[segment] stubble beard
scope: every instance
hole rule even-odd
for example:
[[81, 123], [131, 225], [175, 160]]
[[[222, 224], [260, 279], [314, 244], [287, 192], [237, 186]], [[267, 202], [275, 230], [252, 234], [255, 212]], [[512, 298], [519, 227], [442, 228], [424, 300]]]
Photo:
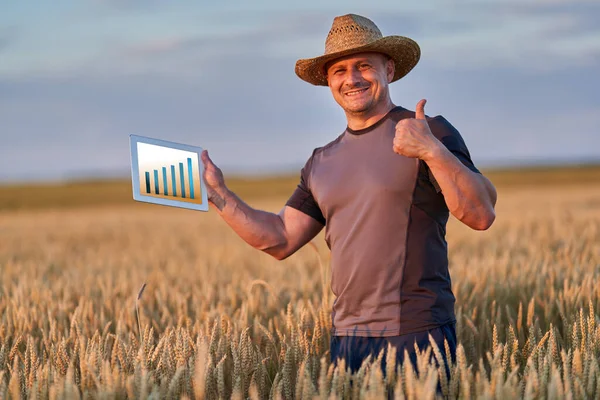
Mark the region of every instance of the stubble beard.
[[372, 99], [367, 102], [357, 107], [346, 106], [342, 106], [342, 107], [346, 113], [354, 116], [358, 116], [367, 114], [372, 110], [373, 106], [373, 99]]
[[372, 97], [363, 103], [357, 106], [352, 106], [348, 104], [339, 104], [344, 110], [347, 115], [357, 116], [364, 116], [369, 115], [373, 111], [381, 104], [383, 104], [386, 100], [386, 95], [383, 93], [380, 98]]
[[368, 85], [364, 85], [345, 89], [341, 91], [340, 95], [342, 100], [337, 102], [347, 114], [355, 116], [361, 115], [367, 113], [371, 108], [375, 98], [371, 97], [361, 104], [353, 105], [353, 99], [350, 97], [349, 99], [343, 92], [350, 90], [354, 90], [361, 89], [369, 87]]

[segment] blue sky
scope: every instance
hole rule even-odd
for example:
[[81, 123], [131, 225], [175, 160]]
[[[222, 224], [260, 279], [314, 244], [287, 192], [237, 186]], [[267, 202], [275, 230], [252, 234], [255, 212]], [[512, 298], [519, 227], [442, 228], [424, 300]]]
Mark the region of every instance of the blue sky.
[[600, 4], [595, 0], [510, 0], [337, 2], [227, 1], [220, 2], [137, 0], [99, 0], [18, 2], [10, 0], [0, 3], [0, 182], [128, 174], [129, 162], [128, 137], [131, 133], [201, 146], [210, 150], [213, 159], [227, 174], [297, 172], [314, 149], [334, 139], [346, 128], [345, 118], [327, 88], [310, 86], [294, 75], [295, 60], [323, 54], [325, 37], [335, 16], [352, 12], [371, 18], [385, 35], [405, 35], [419, 42], [422, 52], [421, 61], [408, 76], [390, 86], [394, 103], [413, 110], [419, 98], [427, 98], [426, 114], [445, 116], [462, 134], [478, 167], [600, 159]]

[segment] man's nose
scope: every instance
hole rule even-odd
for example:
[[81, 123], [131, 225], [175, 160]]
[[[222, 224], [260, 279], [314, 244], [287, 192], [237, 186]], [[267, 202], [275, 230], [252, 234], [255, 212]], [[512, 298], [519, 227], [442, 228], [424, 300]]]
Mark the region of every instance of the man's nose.
[[354, 86], [358, 85], [363, 81], [362, 76], [359, 70], [357, 69], [351, 68], [353, 69], [348, 69], [346, 79], [346, 84], [350, 86]]

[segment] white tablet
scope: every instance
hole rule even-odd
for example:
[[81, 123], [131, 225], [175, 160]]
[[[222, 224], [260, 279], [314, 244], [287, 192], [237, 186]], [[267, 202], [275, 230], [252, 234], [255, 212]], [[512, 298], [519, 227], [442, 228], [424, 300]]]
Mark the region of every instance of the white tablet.
[[203, 177], [203, 166], [200, 157], [203, 148], [135, 135], [130, 135], [130, 142], [132, 177], [133, 195], [134, 200], [162, 205], [185, 208], [202, 211], [209, 211], [208, 202]]

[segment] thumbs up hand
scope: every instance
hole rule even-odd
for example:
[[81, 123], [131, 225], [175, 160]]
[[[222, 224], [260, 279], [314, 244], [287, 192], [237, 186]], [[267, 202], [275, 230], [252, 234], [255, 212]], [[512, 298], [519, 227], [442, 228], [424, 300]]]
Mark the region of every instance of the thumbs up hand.
[[425, 159], [440, 143], [432, 133], [425, 118], [424, 106], [427, 100], [423, 99], [417, 103], [415, 114], [415, 118], [406, 118], [401, 120], [396, 124], [395, 135], [393, 142], [393, 151], [398, 154], [403, 155], [407, 157]]

